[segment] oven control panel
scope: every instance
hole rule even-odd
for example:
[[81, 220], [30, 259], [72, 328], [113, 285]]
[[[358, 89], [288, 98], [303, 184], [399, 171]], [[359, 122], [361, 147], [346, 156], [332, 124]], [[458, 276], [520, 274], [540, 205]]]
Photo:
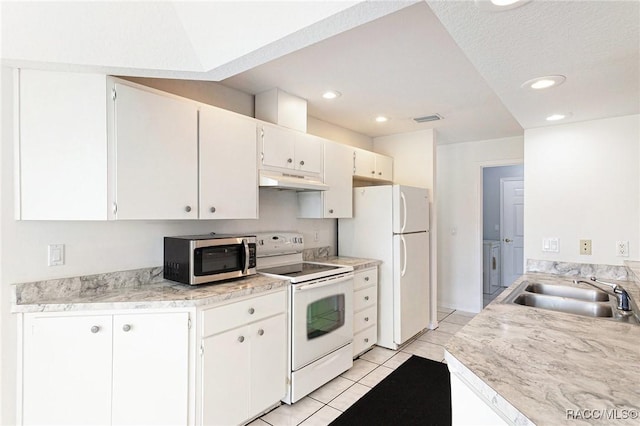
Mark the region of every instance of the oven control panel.
[[256, 243], [258, 257], [270, 256], [282, 254], [301, 253], [304, 248], [304, 241], [302, 233], [286, 232], [274, 232], [272, 233], [268, 233], [256, 234], [257, 245]]

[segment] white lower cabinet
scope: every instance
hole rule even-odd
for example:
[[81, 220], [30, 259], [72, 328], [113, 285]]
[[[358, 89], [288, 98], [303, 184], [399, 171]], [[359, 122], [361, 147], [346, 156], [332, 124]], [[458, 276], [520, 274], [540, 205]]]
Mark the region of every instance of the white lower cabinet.
[[165, 425], [188, 424], [189, 350], [189, 312], [162, 312], [156, 313], [106, 314], [102, 313], [24, 314], [22, 366], [22, 425]]
[[486, 400], [475, 391], [467, 384], [465, 380], [455, 373], [450, 373], [451, 387], [452, 409], [452, 425], [457, 426], [465, 426], [469, 425], [478, 426], [498, 426], [511, 424], [509, 423], [489, 405], [492, 403]]
[[203, 425], [235, 425], [245, 423], [276, 404], [284, 397], [286, 390], [286, 291], [281, 291], [252, 298], [207, 310], [202, 312], [201, 375], [201, 387], [202, 391], [200, 399]]
[[353, 325], [354, 329], [353, 350], [353, 356], [356, 357], [377, 343], [377, 293], [378, 289], [377, 274], [377, 267], [361, 270], [354, 273], [354, 318]]

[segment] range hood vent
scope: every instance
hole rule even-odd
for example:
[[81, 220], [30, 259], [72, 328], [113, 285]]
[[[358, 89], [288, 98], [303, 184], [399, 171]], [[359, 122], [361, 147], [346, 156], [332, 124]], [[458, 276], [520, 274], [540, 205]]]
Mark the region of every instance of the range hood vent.
[[418, 123], [422, 123], [427, 122], [436, 121], [440, 120], [444, 118], [439, 114], [434, 114], [432, 115], [414, 118], [413, 120]]
[[324, 191], [329, 189], [329, 186], [325, 184], [316, 178], [280, 172], [261, 170], [260, 172], [259, 187], [282, 189], [300, 191]]

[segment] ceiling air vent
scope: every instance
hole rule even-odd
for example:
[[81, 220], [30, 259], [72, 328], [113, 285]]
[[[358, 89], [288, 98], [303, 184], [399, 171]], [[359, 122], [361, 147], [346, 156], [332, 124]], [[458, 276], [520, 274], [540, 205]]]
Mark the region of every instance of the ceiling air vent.
[[413, 120], [418, 123], [421, 123], [433, 121], [437, 121], [442, 119], [445, 118], [438, 114], [434, 114], [432, 115], [414, 118]]

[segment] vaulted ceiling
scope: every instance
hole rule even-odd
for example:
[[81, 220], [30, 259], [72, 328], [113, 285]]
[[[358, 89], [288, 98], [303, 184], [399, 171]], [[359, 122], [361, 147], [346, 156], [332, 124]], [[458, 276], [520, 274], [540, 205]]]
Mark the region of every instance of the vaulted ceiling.
[[[2, 63], [9, 66], [103, 72], [108, 74], [216, 81], [254, 95], [275, 86], [307, 100], [310, 115], [373, 137], [436, 127], [440, 144], [521, 135], [523, 129], [551, 125], [544, 118], [553, 113], [564, 113], [568, 122], [640, 113], [640, 1], [530, 1], [517, 8], [498, 12], [489, 9], [485, 0], [458, 1], [363, 1], [143, 2], [2, 2]], [[566, 75], [565, 84], [539, 92], [520, 88], [525, 80], [549, 74]], [[412, 118], [437, 113], [445, 118], [437, 122], [417, 124]], [[323, 90], [339, 90], [342, 96], [329, 102], [321, 97]], [[377, 123], [372, 119], [381, 113], [391, 119], [385, 123]]]

